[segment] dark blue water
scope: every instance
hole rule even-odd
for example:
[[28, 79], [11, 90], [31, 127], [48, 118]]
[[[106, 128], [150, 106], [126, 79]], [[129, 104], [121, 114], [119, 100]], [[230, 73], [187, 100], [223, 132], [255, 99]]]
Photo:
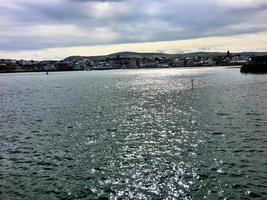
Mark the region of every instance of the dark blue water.
[[[0, 199], [6, 200], [21, 199], [167, 199], [267, 199], [267, 75], [241, 75], [239, 69], [219, 68], [187, 68], [189, 69], [131, 70], [49, 73], [0, 74]], [[191, 79], [194, 79], [194, 89], [191, 88]]]

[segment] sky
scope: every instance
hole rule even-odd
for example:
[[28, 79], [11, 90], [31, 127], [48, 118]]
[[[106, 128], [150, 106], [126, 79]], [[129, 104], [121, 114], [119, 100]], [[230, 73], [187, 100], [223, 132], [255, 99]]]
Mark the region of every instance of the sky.
[[267, 0], [261, 0], [37, 0], [0, 0], [0, 58], [31, 59], [37, 60], [50, 59], [61, 59], [73, 55], [100, 55], [123, 51], [181, 53], [201, 51], [219, 51], [224, 52], [228, 50], [236, 52], [247, 51], [267, 51]]

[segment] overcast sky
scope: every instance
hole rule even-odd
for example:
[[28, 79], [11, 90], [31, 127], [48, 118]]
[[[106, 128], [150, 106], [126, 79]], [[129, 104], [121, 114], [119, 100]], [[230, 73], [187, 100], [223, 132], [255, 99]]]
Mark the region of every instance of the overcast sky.
[[196, 51], [225, 51], [229, 49], [233, 51], [267, 51], [267, 0], [261, 0], [37, 0], [0, 0], [0, 57], [22, 57], [39, 59], [54, 58], [61, 58], [72, 54], [93, 55], [110, 53], [116, 51], [150, 51], [172, 53]]

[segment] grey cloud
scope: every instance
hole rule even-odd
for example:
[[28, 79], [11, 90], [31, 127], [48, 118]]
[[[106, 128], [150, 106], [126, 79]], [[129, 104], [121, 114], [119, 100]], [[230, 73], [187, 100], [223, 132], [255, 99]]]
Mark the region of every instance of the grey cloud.
[[69, 0], [67, 1], [78, 2], [119, 2], [124, 0]]
[[[23, 1], [15, 0], [11, 2], [2, 3], [0, 11], [0, 24], [2, 28], [0, 32], [0, 50], [39, 49], [53, 47], [64, 47], [105, 44], [160, 41], [186, 39], [215, 36], [235, 35], [245, 33], [251, 33], [267, 31], [267, 21], [264, 13], [267, 13], [267, 5], [239, 7], [220, 6], [211, 0], [201, 0], [197, 1], [193, 0], [150, 0], [152, 1], [143, 0], [58, 0], [54, 4], [52, 0], [47, 3], [39, 3], [33, 0]], [[37, 28], [41, 26], [50, 26], [59, 30], [55, 34], [39, 35]], [[76, 30], [67, 34], [59, 34], [62, 25], [71, 26]], [[99, 30], [107, 31], [100, 34], [106, 35], [113, 34], [114, 36], [104, 40], [103, 37], [93, 37], [93, 33], [99, 34]], [[34, 35], [27, 33], [30, 29], [36, 30]], [[99, 5], [104, 2], [105, 5]], [[8, 33], [12, 33], [9, 37]]]

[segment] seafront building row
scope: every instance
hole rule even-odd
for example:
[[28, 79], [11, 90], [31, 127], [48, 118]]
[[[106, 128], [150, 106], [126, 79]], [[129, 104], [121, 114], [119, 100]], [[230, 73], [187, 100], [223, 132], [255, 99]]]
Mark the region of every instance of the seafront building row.
[[157, 68], [180, 67], [186, 67], [209, 66], [224, 66], [241, 65], [247, 62], [251, 57], [247, 55], [232, 55], [232, 57], [229, 52], [224, 55], [211, 57], [207, 56], [175, 56], [171, 57], [159, 56], [134, 57], [130, 56], [122, 56], [118, 55], [112, 56], [86, 57], [77, 56], [69, 57], [63, 60], [59, 61], [48, 60], [48, 61], [19, 60], [9, 59], [0, 59], [0, 72], [7, 72], [42, 71], [61, 71], [84, 70], [96, 70], [117, 69], [140, 68]]

